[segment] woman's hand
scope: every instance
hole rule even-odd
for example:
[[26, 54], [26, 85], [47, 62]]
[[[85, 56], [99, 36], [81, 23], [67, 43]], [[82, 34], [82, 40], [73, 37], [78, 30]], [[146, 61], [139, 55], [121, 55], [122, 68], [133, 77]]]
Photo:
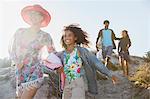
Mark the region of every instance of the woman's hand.
[[52, 63], [48, 62], [46, 59], [42, 61], [42, 64], [46, 66], [48, 66]]
[[23, 68], [23, 63], [19, 63], [21, 64], [17, 64], [18, 71], [19, 70]]

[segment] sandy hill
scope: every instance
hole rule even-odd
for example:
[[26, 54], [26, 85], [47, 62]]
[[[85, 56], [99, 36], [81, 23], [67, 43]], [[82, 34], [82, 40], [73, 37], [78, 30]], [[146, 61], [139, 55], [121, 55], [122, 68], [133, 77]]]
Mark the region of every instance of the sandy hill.
[[[98, 84], [99, 94], [94, 98], [99, 99], [150, 99], [150, 90], [149, 86], [148, 88], [137, 87], [127, 78], [122, 76], [122, 72], [121, 69], [118, 69], [119, 68], [118, 59], [117, 55], [113, 55], [113, 56], [112, 60], [111, 60], [115, 67], [114, 68], [117, 68], [117, 69], [113, 70], [113, 68], [109, 68], [114, 71], [111, 72], [116, 75], [119, 79], [119, 83], [117, 85], [113, 85], [110, 79], [104, 79], [105, 77], [104, 78], [100, 76], [97, 81]], [[14, 77], [15, 67], [13, 66], [0, 66], [0, 90], [0, 99], [15, 99], [15, 75]], [[130, 64], [130, 74], [131, 76], [134, 75], [137, 69], [140, 65], [145, 64], [144, 59], [140, 57], [132, 56], [131, 59], [132, 60]], [[57, 99], [55, 97], [51, 98], [50, 97], [48, 98], [49, 92], [48, 83], [45, 81], [44, 85], [39, 89], [34, 99]], [[87, 99], [92, 99], [89, 97], [87, 97]], [[3, 61], [1, 60], [0, 60], [1, 63]]]

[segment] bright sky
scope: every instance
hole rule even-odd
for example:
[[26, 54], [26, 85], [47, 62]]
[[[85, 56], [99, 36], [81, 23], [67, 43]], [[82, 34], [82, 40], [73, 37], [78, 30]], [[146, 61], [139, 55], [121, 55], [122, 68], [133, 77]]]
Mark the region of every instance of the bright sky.
[[65, 26], [74, 23], [78, 23], [84, 30], [88, 32], [92, 45], [91, 48], [95, 50], [95, 43], [98, 32], [102, 27], [103, 29], [103, 21], [106, 19], [110, 20], [110, 28], [113, 29], [117, 37], [120, 37], [122, 29], [127, 29], [129, 32], [130, 37], [132, 42], [132, 46], [130, 50], [131, 55], [142, 56], [148, 51], [150, 50], [150, 2], [147, 0], [1, 0], [0, 3], [0, 58], [9, 56], [8, 55], [8, 45], [11, 38], [17, 29], [23, 27], [29, 27], [22, 19], [20, 13], [21, 9], [26, 6], [28, 5], [39, 4], [51, 13], [52, 19], [50, 23], [47, 27], [43, 28], [43, 30], [49, 33], [52, 37], [57, 51], [63, 50], [62, 49], [60, 44], [60, 40], [62, 33], [63, 26]]

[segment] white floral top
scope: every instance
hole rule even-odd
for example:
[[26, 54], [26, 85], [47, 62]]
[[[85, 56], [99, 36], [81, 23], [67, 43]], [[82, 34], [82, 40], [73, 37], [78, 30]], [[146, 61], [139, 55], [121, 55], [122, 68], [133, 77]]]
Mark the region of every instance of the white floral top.
[[65, 62], [64, 67], [64, 71], [66, 79], [70, 82], [73, 80], [77, 79], [75, 78], [80, 78], [81, 76], [81, 70], [82, 62], [81, 58], [80, 58], [78, 53], [77, 48], [75, 48], [72, 53], [69, 53], [65, 52], [64, 55], [64, 64]]
[[[38, 84], [34, 82], [38, 82], [43, 76], [43, 69], [40, 63], [41, 59], [40, 54], [41, 49], [45, 46], [47, 46], [49, 52], [53, 52], [54, 50], [53, 42], [52, 41], [51, 36], [47, 33], [44, 32], [40, 30], [37, 34], [35, 38], [27, 43], [26, 42], [28, 41], [25, 41], [23, 36], [21, 35], [29, 30], [22, 28], [24, 29], [20, 29], [15, 33], [13, 43], [11, 48], [10, 49], [10, 56], [12, 60], [13, 62], [14, 60], [15, 65], [22, 64], [23, 64], [23, 68], [19, 69], [17, 67], [16, 74], [16, 78], [18, 86], [20, 86], [22, 82], [23, 83], [27, 83], [27, 86], [29, 86], [29, 84]], [[35, 87], [37, 87], [36, 85]]]

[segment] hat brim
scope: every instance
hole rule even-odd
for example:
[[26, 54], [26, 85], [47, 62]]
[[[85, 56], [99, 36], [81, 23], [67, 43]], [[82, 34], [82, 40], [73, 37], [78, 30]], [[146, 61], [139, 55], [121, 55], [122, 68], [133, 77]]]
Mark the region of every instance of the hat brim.
[[43, 19], [41, 23], [41, 27], [46, 27], [49, 23], [51, 19], [51, 14], [50, 16], [49, 12], [44, 9], [39, 5], [34, 5], [32, 6], [28, 6], [22, 9], [21, 14], [22, 17], [25, 22], [30, 25], [32, 24], [30, 20], [30, 18], [28, 12], [32, 11], [36, 11], [41, 13], [42, 14], [44, 19]]

